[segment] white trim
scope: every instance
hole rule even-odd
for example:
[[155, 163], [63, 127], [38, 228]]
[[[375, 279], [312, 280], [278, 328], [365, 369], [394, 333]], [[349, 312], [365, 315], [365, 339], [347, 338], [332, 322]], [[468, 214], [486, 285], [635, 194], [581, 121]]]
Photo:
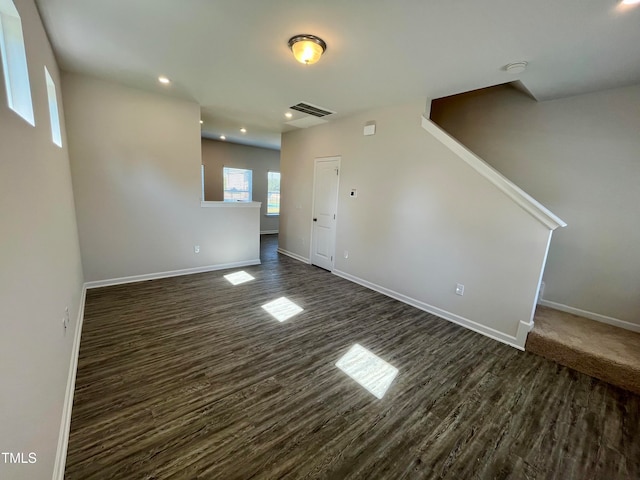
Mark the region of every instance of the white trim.
[[[524, 348], [528, 334], [534, 327], [534, 323], [533, 320], [529, 322], [520, 321], [518, 327], [516, 334], [516, 345], [522, 345], [522, 349], [524, 350]], [[515, 348], [520, 348], [519, 346]]]
[[540, 299], [538, 304], [585, 318], [603, 323], [636, 332], [640, 333], [640, 325], [615, 318], [592, 312], [584, 310], [558, 303], [542, 299]]
[[566, 227], [566, 223], [522, 190], [455, 139], [449, 135], [441, 128], [429, 119], [424, 116], [422, 118], [422, 127], [493, 184], [522, 208], [547, 227], [553, 230], [559, 227]]
[[[551, 229], [548, 233], [547, 243], [540, 271], [534, 302], [532, 308], [529, 322], [532, 328], [533, 328], [535, 313], [537, 305], [540, 299], [541, 293], [541, 289], [543, 282], [543, 276], [545, 269], [549, 250], [553, 232]], [[525, 338], [526, 341], [526, 335]]]
[[201, 201], [199, 206], [206, 208], [218, 208], [231, 207], [238, 208], [242, 207], [247, 208], [247, 207], [260, 208], [263, 202], [235, 202], [213, 201]]
[[524, 327], [530, 329], [531, 325], [526, 322], [520, 322], [517, 335], [515, 337], [478, 323], [471, 320], [441, 309], [386, 288], [372, 283], [342, 271], [334, 270], [333, 274], [385, 295], [454, 323], [520, 350], [524, 350], [524, 343], [526, 336], [522, 337], [521, 328]]
[[178, 270], [154, 273], [117, 278], [89, 282], [85, 283], [86, 288], [89, 289], [137, 282], [171, 277], [201, 273], [232, 268], [248, 266], [261, 264], [260, 259], [246, 261], [198, 267]]
[[309, 259], [302, 256], [286, 250], [279, 248], [277, 250], [278, 254], [279, 253], [297, 260], [302, 262], [306, 264], [310, 264], [310, 260]]
[[260, 233], [261, 235], [266, 234], [278, 234], [279, 232], [279, 230], [263, 230], [265, 231], [260, 231]]
[[79, 306], [70, 360], [65, 398], [63, 406], [61, 422], [53, 473], [53, 480], [63, 480], [64, 476], [69, 437], [76, 378], [82, 328], [83, 324], [86, 295], [86, 283], [83, 287]]

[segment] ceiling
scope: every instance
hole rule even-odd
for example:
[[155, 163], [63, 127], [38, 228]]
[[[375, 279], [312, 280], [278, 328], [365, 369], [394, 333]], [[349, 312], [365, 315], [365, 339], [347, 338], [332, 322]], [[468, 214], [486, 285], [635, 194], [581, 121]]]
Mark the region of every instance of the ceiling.
[[[229, 141], [271, 148], [280, 147], [280, 133], [294, 129], [283, 114], [302, 100], [336, 112], [330, 119], [381, 106], [396, 104], [418, 98], [437, 98], [519, 79], [537, 100], [546, 100], [640, 82], [640, 5], [626, 6], [612, 0], [456, 0], [36, 0], [60, 65], [64, 70], [83, 73], [151, 91], [193, 100], [201, 105], [204, 137], [217, 138], [224, 133]], [[321, 61], [311, 67], [297, 63], [286, 45], [291, 36], [302, 33], [318, 35], [329, 45]], [[506, 64], [523, 60], [530, 63], [524, 73], [514, 76], [503, 71]], [[170, 87], [158, 84], [157, 77], [164, 74], [172, 80]], [[294, 110], [293, 120], [306, 117]]]

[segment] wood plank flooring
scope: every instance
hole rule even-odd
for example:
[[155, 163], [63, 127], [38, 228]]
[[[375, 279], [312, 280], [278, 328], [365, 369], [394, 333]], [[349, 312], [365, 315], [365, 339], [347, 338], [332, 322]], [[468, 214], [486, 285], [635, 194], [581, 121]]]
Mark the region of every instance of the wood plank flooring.
[[[222, 479], [328, 478], [343, 479], [640, 479], [640, 397], [527, 352], [521, 352], [315, 268], [275, 253], [273, 237], [263, 238], [262, 266], [243, 268], [256, 280], [232, 287], [223, 277], [229, 270], [91, 290], [86, 304], [65, 479]], [[357, 342], [400, 370], [385, 396], [379, 401], [336, 367], [336, 361]], [[269, 315], [260, 306], [284, 295], [305, 310], [282, 324]]]

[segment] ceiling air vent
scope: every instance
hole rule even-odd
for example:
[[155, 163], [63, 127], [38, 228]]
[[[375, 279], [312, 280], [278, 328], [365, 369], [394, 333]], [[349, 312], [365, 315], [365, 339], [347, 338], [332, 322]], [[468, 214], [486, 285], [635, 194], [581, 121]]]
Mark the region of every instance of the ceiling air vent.
[[290, 107], [293, 110], [299, 111], [316, 117], [324, 117], [336, 113], [336, 112], [328, 110], [326, 108], [313, 105], [305, 102], [302, 102]]

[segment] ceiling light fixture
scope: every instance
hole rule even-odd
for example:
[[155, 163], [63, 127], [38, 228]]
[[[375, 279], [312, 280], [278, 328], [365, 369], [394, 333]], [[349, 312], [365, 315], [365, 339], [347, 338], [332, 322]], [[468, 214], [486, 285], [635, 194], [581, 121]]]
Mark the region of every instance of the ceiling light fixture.
[[524, 72], [528, 64], [526, 61], [519, 61], [521, 62], [517, 62], [511, 63], [505, 66], [505, 70], [507, 73], [514, 74], [518, 74]]
[[627, 5], [632, 5], [640, 3], [640, 0], [623, 0], [622, 3], [622, 4]]
[[203, 120], [200, 120], [200, 121], [201, 126], [204, 122]]
[[163, 75], [158, 77], [158, 81], [163, 84], [167, 85], [171, 83], [170, 79], [167, 77]]
[[313, 35], [304, 34], [294, 36], [288, 41], [288, 45], [297, 61], [307, 65], [312, 65], [318, 61], [327, 48], [326, 43], [321, 39]]
[[240, 129], [241, 133], [245, 134], [247, 131], [245, 128], [242, 128]]
[[286, 112], [285, 115], [285, 117], [290, 119], [291, 117], [292, 119], [293, 114], [290, 112]]
[[226, 140], [226, 136], [225, 135], [221, 135], [220, 138], [220, 140]]

